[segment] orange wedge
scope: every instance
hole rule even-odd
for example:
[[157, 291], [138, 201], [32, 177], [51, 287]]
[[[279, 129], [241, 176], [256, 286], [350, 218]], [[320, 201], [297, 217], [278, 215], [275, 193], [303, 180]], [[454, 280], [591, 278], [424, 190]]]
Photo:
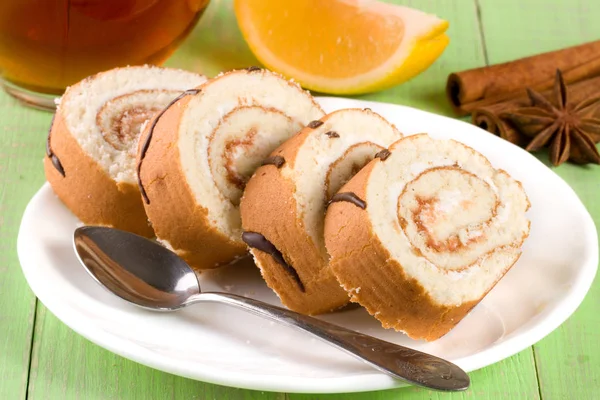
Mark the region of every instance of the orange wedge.
[[334, 94], [357, 94], [384, 89], [406, 81], [428, 68], [441, 54], [449, 42], [447, 34], [448, 22], [418, 10], [402, 6], [388, 4], [373, 0], [235, 0], [234, 6], [238, 23], [245, 38], [254, 54], [265, 66], [299, 82], [307, 89]]

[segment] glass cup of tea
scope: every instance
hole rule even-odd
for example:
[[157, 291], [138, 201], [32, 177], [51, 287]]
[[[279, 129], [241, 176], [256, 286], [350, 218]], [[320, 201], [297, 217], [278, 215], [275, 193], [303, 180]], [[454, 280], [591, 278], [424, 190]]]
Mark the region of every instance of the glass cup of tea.
[[54, 109], [54, 98], [62, 94], [66, 87], [92, 74], [119, 66], [149, 64], [161, 64], [170, 55], [193, 28], [210, 0], [0, 0], [0, 75], [6, 91], [23, 102], [40, 108]]

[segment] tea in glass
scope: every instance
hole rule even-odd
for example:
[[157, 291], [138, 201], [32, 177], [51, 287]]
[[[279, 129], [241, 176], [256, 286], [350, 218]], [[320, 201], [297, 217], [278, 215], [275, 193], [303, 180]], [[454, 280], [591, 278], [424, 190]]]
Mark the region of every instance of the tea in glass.
[[175, 49], [191, 30], [207, 5], [208, 0], [0, 0], [0, 69], [6, 90], [20, 99], [38, 106], [52, 108], [52, 98], [62, 93], [66, 87], [92, 74], [118, 66], [162, 63]]

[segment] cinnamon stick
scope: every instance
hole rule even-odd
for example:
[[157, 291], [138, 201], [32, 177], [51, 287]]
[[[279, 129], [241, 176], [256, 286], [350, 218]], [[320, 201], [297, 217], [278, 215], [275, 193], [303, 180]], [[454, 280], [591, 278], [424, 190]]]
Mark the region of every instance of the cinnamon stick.
[[519, 97], [525, 87], [540, 91], [551, 88], [553, 84], [556, 69], [560, 69], [567, 84], [578, 82], [600, 75], [600, 40], [569, 48], [537, 55], [509, 62], [465, 71], [451, 74], [448, 78], [446, 89], [447, 95], [455, 111], [460, 115], [466, 115], [478, 109]]
[[[531, 102], [527, 96], [525, 87], [518, 92], [519, 96], [513, 98], [499, 103], [489, 105], [485, 105], [474, 110], [472, 114], [472, 122], [476, 125], [511, 142], [520, 146], [525, 147], [531, 139], [519, 132], [512, 126], [510, 122], [500, 117], [503, 112], [509, 112], [518, 108], [530, 106]], [[581, 81], [568, 86], [568, 98], [570, 103], [576, 104], [586, 99], [599, 96], [600, 94], [600, 76]], [[540, 93], [549, 98], [552, 90], [546, 90]], [[600, 118], [600, 110], [596, 110], [596, 115], [591, 115], [590, 117]], [[600, 141], [600, 136], [592, 138], [595, 142]]]

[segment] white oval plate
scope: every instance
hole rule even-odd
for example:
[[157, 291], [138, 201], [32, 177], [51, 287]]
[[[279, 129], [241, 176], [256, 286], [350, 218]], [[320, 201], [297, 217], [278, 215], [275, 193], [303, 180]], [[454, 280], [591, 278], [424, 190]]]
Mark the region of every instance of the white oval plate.
[[[72, 232], [81, 223], [60, 203], [47, 183], [32, 199], [24, 214], [18, 238], [18, 252], [22, 268], [30, 286], [47, 308], [72, 329], [97, 344], [122, 356], [157, 369], [203, 381], [251, 389], [288, 392], [350, 392], [394, 388], [402, 384], [335, 349], [302, 333], [225, 306], [205, 304], [170, 314], [155, 313], [137, 308], [112, 295], [98, 286], [78, 263], [72, 247]], [[488, 157], [494, 166], [504, 169], [522, 182], [531, 202], [531, 233], [520, 260], [480, 304], [451, 332], [439, 340], [429, 343], [412, 340], [402, 334], [384, 329], [362, 309], [345, 310], [321, 318], [386, 340], [421, 350], [449, 359], [468, 371], [479, 369], [510, 356], [534, 344], [555, 329], [574, 312], [585, 296], [594, 278], [598, 263], [597, 233], [592, 219], [572, 189], [548, 168], [527, 152], [468, 123], [401, 106], [338, 98], [319, 98], [326, 111], [350, 107], [368, 107], [387, 118], [406, 134], [427, 132], [436, 137], [456, 139], [471, 146]], [[204, 290], [220, 290], [249, 296], [279, 305], [278, 299], [263, 282], [255, 266], [248, 263], [202, 274], [201, 283]]]

